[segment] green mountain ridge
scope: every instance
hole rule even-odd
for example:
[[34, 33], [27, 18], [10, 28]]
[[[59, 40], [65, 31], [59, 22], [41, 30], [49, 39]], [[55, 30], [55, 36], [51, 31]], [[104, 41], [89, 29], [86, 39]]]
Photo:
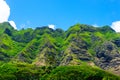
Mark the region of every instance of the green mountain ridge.
[[[3, 69], [3, 73], [4, 71], [4, 65], [7, 69], [9, 66], [8, 72], [12, 70], [13, 68], [13, 72], [9, 72], [10, 76], [1, 77], [1, 79], [11, 77], [17, 78], [17, 80], [22, 80], [17, 76], [24, 74], [25, 76], [22, 77], [26, 78], [26, 76], [31, 76], [30, 79], [23, 79], [26, 80], [39, 80], [35, 77], [38, 76], [43, 76], [43, 79], [51, 79], [52, 76], [56, 78], [51, 80], [61, 80], [61, 79], [65, 80], [61, 74], [61, 71], [60, 73], [56, 73], [53, 71], [57, 70], [56, 67], [63, 66], [63, 67], [76, 66], [76, 70], [78, 65], [79, 66], [84, 65], [91, 67], [89, 72], [95, 76], [99, 77], [99, 75], [97, 75], [93, 72], [91, 72], [92, 68], [98, 70], [103, 71], [103, 73], [112, 75], [111, 73], [107, 73], [107, 71], [114, 73], [115, 74], [120, 75], [120, 62], [119, 64], [120, 58], [120, 33], [116, 33], [113, 29], [108, 26], [98, 27], [94, 27], [90, 25], [81, 24], [77, 24], [72, 26], [66, 31], [59, 29], [54, 30], [46, 26], [42, 27], [38, 27], [35, 29], [30, 28], [26, 29], [18, 30], [14, 30], [10, 24], [6, 22], [0, 24], [0, 65], [1, 65], [0, 69]], [[100, 80], [120, 80], [120, 79], [104, 78], [107, 76], [101, 76], [101, 79], [97, 79]], [[57, 79], [57, 75], [61, 75], [62, 76], [60, 79]], [[87, 76], [84, 80], [88, 80], [88, 78]], [[90, 80], [96, 80], [96, 77], [95, 79], [91, 78]], [[44, 76], [46, 76], [49, 78], [44, 78]], [[72, 77], [71, 78], [71, 80], [75, 80]], [[30, 70], [30, 74], [27, 75], [27, 72], [28, 74]], [[62, 70], [64, 68], [62, 68], [58, 70]], [[70, 79], [66, 75], [66, 78]], [[71, 72], [71, 76], [74, 76], [72, 74]], [[54, 72], [56, 75], [53, 75]], [[41, 71], [42, 69], [42, 73], [40, 73]], [[0, 72], [2, 76], [2, 72]], [[88, 75], [89, 77], [92, 75]], [[106, 70], [104, 73], [104, 71], [103, 70]], [[20, 73], [16, 73], [19, 72], [20, 70]], [[25, 74], [24, 72], [25, 69]], [[48, 72], [45, 71], [47, 70]], [[69, 73], [64, 73], [67, 74]], [[86, 72], [85, 75], [87, 74]], [[17, 74], [19, 75], [14, 75]]]

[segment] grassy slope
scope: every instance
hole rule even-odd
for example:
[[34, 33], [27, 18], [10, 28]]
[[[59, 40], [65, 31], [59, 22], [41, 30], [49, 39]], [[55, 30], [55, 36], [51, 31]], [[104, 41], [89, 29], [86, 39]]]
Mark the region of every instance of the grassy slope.
[[[98, 45], [104, 44], [104, 42], [109, 41], [113, 41], [117, 39], [119, 39], [120, 34], [113, 31], [108, 27], [106, 26], [102, 28], [97, 28], [87, 25], [85, 25], [77, 24], [73, 26], [65, 32], [59, 29], [55, 30], [50, 29], [46, 27], [40, 28], [36, 28], [35, 30], [31, 29], [22, 30], [18, 31], [15, 31], [11, 29], [9, 24], [0, 24], [0, 26], [5, 26], [5, 28], [0, 27], [1, 32], [0, 33], [0, 54], [1, 52], [0, 59], [0, 64], [1, 62], [0, 71], [0, 78], [4, 80], [5, 78], [8, 79], [14, 78], [15, 79], [17, 78], [18, 80], [21, 78], [18, 76], [22, 76], [22, 78], [26, 78], [27, 80], [40, 78], [41, 79], [45, 79], [51, 80], [49, 79], [58, 80], [62, 80], [60, 79], [67, 80], [65, 79], [72, 80], [78, 80], [76, 79], [83, 80], [120, 80], [120, 78], [114, 75], [104, 71], [98, 68], [89, 66], [61, 66], [55, 69], [46, 66], [55, 65], [58, 63], [60, 65], [61, 62], [65, 63], [68, 59], [66, 59], [72, 56], [73, 60], [69, 63], [67, 64], [74, 65], [85, 63], [77, 57], [81, 55], [79, 55], [73, 52], [72, 52], [71, 48], [74, 48], [75, 50], [82, 51], [86, 51], [87, 54], [94, 57], [96, 54], [94, 50]], [[42, 60], [46, 62], [42, 63], [47, 67], [42, 67], [42, 69], [34, 66], [32, 65], [35, 65]], [[10, 29], [12, 32], [11, 36], [6, 33], [3, 32], [6, 28]], [[13, 62], [15, 64], [8, 63], [4, 63], [1, 61], [5, 61], [5, 60]], [[87, 49], [82, 48], [79, 50], [80, 47], [86, 47], [87, 45]], [[87, 55], [82, 55], [83, 58]], [[120, 50], [119, 46], [117, 50]], [[82, 42], [77, 42], [77, 41], [81, 41]], [[32, 63], [33, 64], [28, 64], [28, 63]], [[3, 75], [4, 72], [4, 77]]]
[[44, 76], [41, 80], [120, 80], [120, 77], [118, 77], [110, 73], [104, 71], [96, 67], [92, 67], [87, 65], [83, 65], [79, 66], [62, 66], [55, 68], [57, 69], [52, 70], [50, 74]]
[[11, 63], [7, 63], [0, 66], [0, 79], [3, 80], [22, 80], [20, 79], [25, 80], [120, 80], [120, 77], [119, 77], [115, 75], [102, 70], [100, 68], [93, 66], [95, 67], [91, 66], [90, 66], [83, 64], [79, 66], [65, 66], [53, 67], [49, 66], [37, 67], [36, 66], [24, 63], [17, 63], [15, 64]]

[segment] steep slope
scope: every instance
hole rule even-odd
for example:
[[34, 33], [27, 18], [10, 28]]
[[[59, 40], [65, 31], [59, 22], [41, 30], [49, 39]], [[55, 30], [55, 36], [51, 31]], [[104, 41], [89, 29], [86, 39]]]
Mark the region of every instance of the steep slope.
[[90, 25], [81, 24], [77, 24], [70, 27], [67, 31], [63, 31], [62, 29], [58, 29], [54, 30], [49, 28], [46, 26], [42, 27], [38, 27], [35, 29], [31, 29], [31, 28], [19, 30], [14, 30], [10, 24], [6, 22], [1, 24], [0, 25], [0, 63], [4, 62], [21, 63], [25, 63], [37, 66], [51, 66], [80, 65], [85, 63], [86, 64], [99, 67], [106, 70], [109, 70], [117, 74], [119, 74], [120, 70], [120, 62], [119, 64], [120, 58], [120, 33], [116, 33], [113, 29], [108, 26], [98, 27], [94, 27]]
[[119, 33], [114, 33], [116, 32], [109, 27], [110, 26], [106, 26], [98, 28], [97, 28], [87, 25], [75, 24], [77, 25], [72, 26], [66, 33], [66, 35], [64, 47], [65, 47], [64, 52], [64, 56], [61, 62], [61, 65], [73, 65], [77, 64], [78, 65], [83, 62], [87, 62], [88, 64], [92, 62], [93, 66], [94, 64], [102, 68], [102, 69], [111, 70], [116, 71], [114, 72], [118, 73], [120, 69], [119, 67], [120, 65], [119, 61], [120, 56], [119, 49], [120, 51], [119, 44]]
[[22, 47], [23, 49], [23, 44], [17, 42], [13, 40], [12, 41], [12, 37], [13, 33], [17, 30], [12, 29], [14, 28], [8, 23], [6, 22], [1, 24], [0, 25], [0, 55], [1, 53], [0, 57], [0, 61], [6, 61], [4, 62], [8, 61], [7, 62], [11, 60], [11, 58], [13, 58], [20, 50], [21, 52]]
[[66, 65], [68, 65], [70, 62], [71, 65], [76, 64], [80, 64], [80, 61], [91, 61], [92, 59], [91, 53], [90, 55], [88, 51], [87, 52], [88, 48], [87, 43], [80, 38], [80, 36], [78, 36], [75, 34], [71, 34], [71, 36], [70, 34], [67, 40], [65, 41], [69, 43], [64, 43], [66, 44], [64, 45], [68, 44], [67, 45], [64, 51], [64, 56], [62, 57], [64, 57], [62, 62], [61, 63], [61, 64]]
[[13, 60], [14, 61], [21, 62], [25, 62], [34, 64], [40, 66], [41, 64], [41, 66], [45, 65], [43, 66], [48, 65], [58, 65], [59, 63], [59, 58], [58, 58], [60, 54], [59, 55], [60, 51], [59, 46], [60, 48], [62, 44], [60, 40], [62, 40], [62, 37], [60, 37], [64, 35], [59, 36], [61, 35], [59, 34], [64, 34], [64, 32], [60, 29], [58, 29], [55, 31], [47, 27], [43, 27], [41, 28], [37, 28], [33, 31], [32, 36], [33, 36], [32, 40], [29, 41], [24, 48], [25, 49], [20, 50], [22, 51], [18, 53]]
[[43, 42], [39, 47], [39, 54], [38, 54], [34, 64], [39, 65], [39, 66], [42, 65], [46, 66], [47, 65], [57, 65], [58, 63], [57, 64], [59, 52], [57, 52], [57, 48], [54, 43], [55, 42], [54, 39], [49, 36], [50, 35], [45, 34], [42, 38], [41, 42], [42, 41]]
[[0, 35], [4, 33], [7, 33], [10, 37], [11, 35], [14, 30], [14, 28], [7, 22], [3, 22], [5, 23], [0, 23]]

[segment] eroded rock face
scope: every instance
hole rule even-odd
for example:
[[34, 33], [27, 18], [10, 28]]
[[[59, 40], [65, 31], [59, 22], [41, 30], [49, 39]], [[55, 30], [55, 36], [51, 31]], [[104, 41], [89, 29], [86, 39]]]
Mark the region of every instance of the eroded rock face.
[[112, 42], [118, 46], [116, 47], [120, 47], [120, 38], [117, 39]]
[[[65, 58], [64, 56], [62, 62], [61, 60], [61, 65], [68, 65], [72, 62], [74, 62], [76, 64], [80, 64], [79, 61], [88, 61], [92, 60], [92, 56], [87, 52], [87, 44], [79, 38], [73, 38], [67, 49], [64, 51], [64, 54]], [[77, 61], [79, 62], [76, 62]]]
[[111, 42], [106, 42], [104, 43], [100, 46], [95, 49], [96, 53], [96, 57], [95, 61], [96, 65], [97, 65], [102, 68], [104, 69], [108, 69], [112, 68], [116, 66], [119, 66], [120, 64], [120, 62], [118, 62], [120, 59], [120, 55], [118, 50], [116, 46], [116, 45]]

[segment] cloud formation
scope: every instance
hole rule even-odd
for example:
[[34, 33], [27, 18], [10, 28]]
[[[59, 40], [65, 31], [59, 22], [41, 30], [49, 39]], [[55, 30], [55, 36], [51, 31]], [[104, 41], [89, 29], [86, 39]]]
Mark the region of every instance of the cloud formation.
[[92, 26], [96, 27], [100, 27], [96, 24], [93, 24]]
[[7, 22], [8, 22], [12, 25], [10, 26], [13, 26], [14, 29], [17, 29], [16, 25], [14, 21], [8, 21], [10, 14], [10, 8], [8, 4], [7, 4], [5, 0], [0, 0], [0, 23]]
[[51, 24], [47, 26], [50, 27], [48, 28], [55, 29], [55, 25]]
[[10, 25], [15, 29], [17, 29], [16, 25], [14, 21], [9, 21]]
[[112, 23], [111, 28], [113, 28], [116, 32], [120, 32], [120, 21], [116, 21]]
[[6, 2], [4, 1], [6, 0], [0, 0], [0, 23], [2, 23], [8, 21], [8, 19], [10, 15], [10, 8]]

